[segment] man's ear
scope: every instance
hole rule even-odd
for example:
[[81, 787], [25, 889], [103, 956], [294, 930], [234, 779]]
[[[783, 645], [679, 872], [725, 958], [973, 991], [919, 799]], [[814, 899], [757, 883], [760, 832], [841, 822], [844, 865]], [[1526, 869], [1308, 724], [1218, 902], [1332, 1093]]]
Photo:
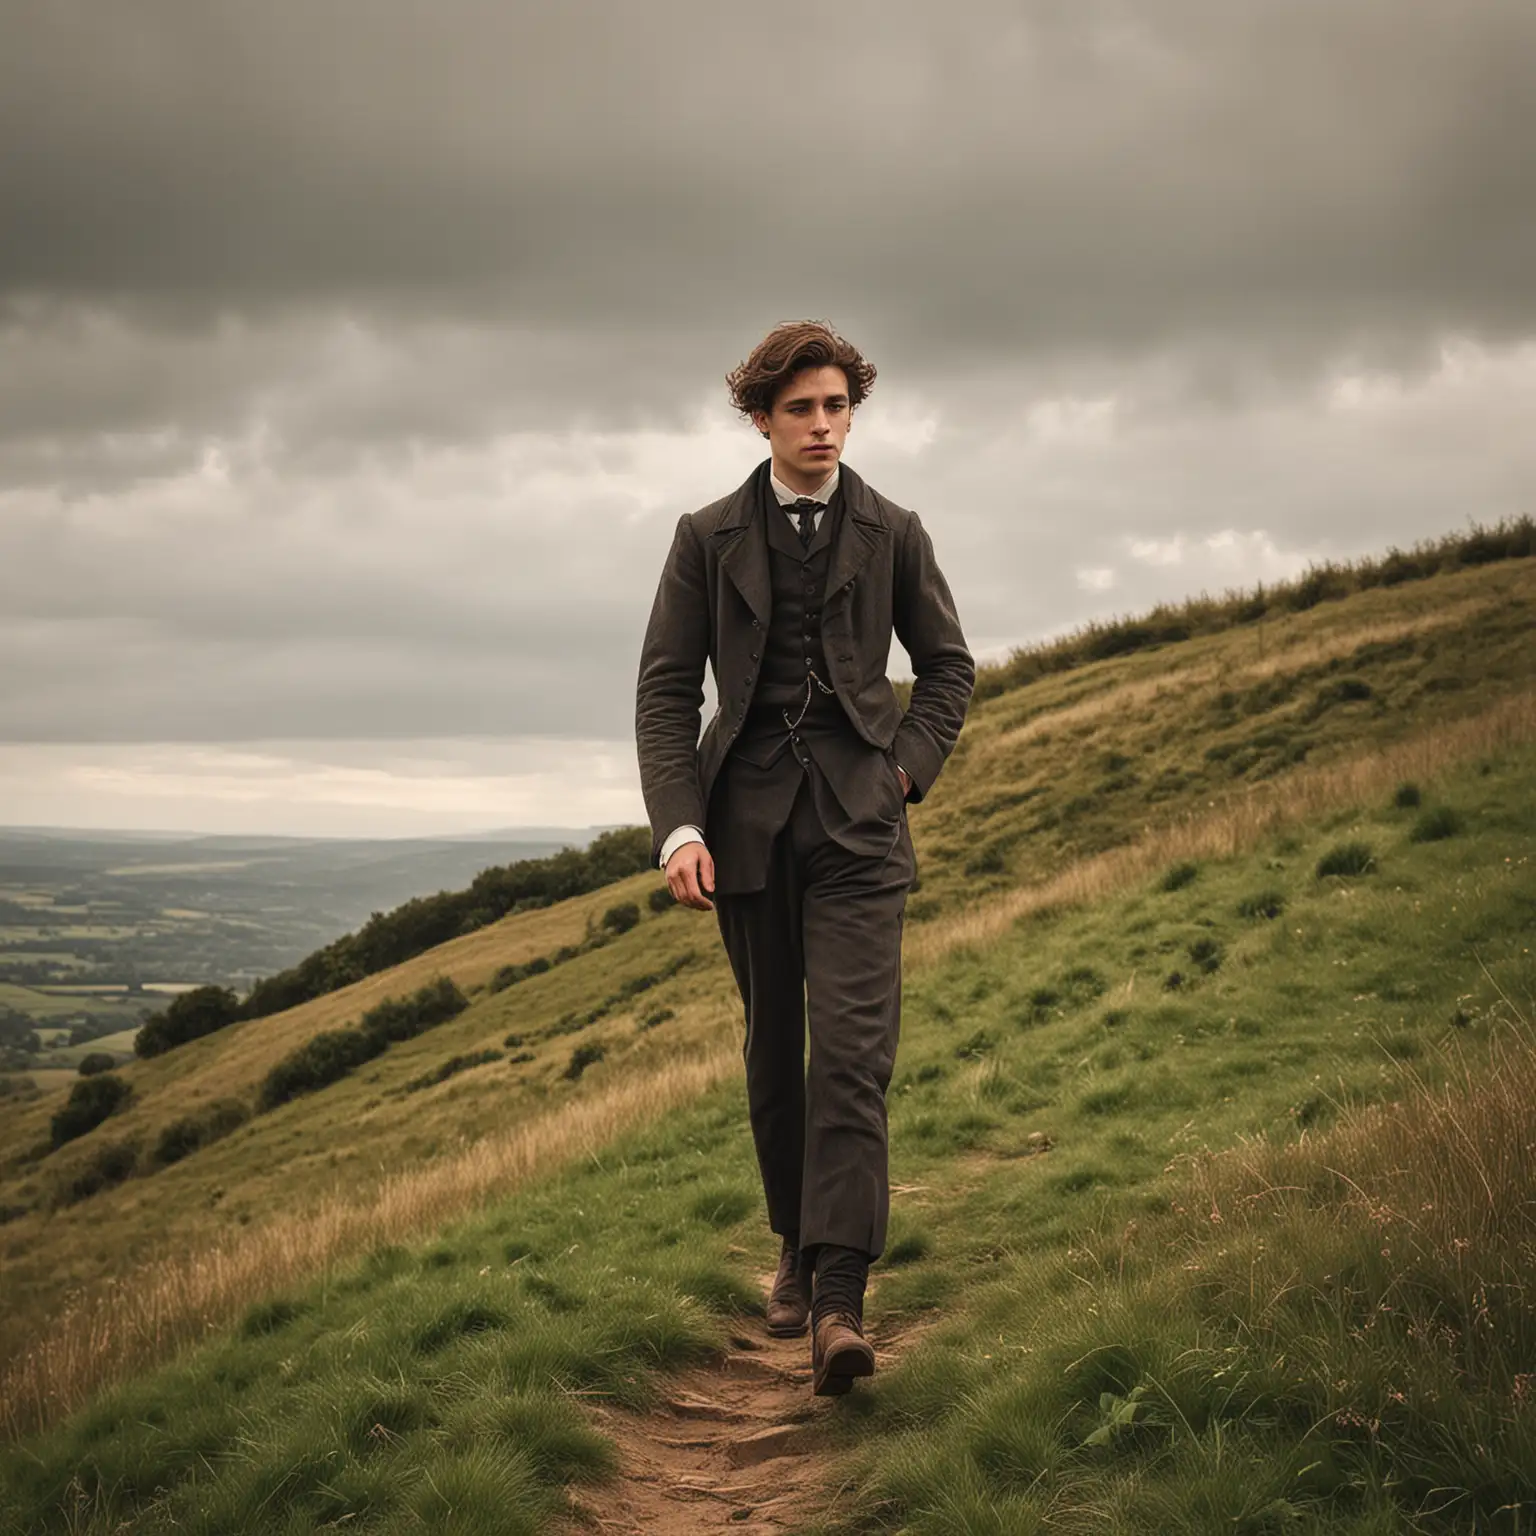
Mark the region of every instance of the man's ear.
[[759, 410], [752, 413], [752, 420], [760, 435], [766, 437], [770, 436], [767, 429], [768, 418], [767, 414]]

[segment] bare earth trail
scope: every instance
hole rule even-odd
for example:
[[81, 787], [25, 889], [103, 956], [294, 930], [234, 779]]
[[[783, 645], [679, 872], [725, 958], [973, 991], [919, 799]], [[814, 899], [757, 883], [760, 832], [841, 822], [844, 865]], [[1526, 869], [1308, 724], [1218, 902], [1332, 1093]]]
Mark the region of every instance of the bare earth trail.
[[[595, 1426], [615, 1441], [620, 1450], [620, 1477], [613, 1485], [584, 1492], [572, 1513], [590, 1530], [670, 1536], [720, 1531], [755, 1536], [795, 1529], [826, 1516], [835, 1497], [836, 1462], [825, 1426], [849, 1399], [812, 1396], [809, 1336], [787, 1340], [771, 1338], [759, 1321], [744, 1320], [732, 1334], [731, 1349], [723, 1359], [672, 1377], [664, 1403], [647, 1415], [600, 1407], [594, 1411]], [[893, 1367], [903, 1337], [872, 1318], [867, 1333], [876, 1350], [877, 1374]]]

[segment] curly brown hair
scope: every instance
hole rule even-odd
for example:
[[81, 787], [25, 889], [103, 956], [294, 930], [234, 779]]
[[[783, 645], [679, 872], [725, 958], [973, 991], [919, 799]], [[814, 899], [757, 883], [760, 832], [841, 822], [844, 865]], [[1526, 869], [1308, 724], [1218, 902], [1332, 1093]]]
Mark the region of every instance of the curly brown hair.
[[806, 368], [840, 366], [847, 376], [850, 414], [870, 393], [877, 371], [858, 350], [824, 321], [808, 320], [781, 323], [772, 329], [745, 360], [725, 377], [733, 406], [750, 421], [756, 410], [769, 414], [780, 390], [796, 373]]

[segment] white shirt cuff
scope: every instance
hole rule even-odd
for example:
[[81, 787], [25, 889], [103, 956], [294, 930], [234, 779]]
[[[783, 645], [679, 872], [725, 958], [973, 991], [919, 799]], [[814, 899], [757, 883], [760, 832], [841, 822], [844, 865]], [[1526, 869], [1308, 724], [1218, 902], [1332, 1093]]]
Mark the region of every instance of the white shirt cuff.
[[702, 830], [692, 825], [684, 825], [673, 831], [663, 843], [660, 854], [659, 867], [664, 870], [673, 854], [680, 848], [691, 842], [704, 842]]

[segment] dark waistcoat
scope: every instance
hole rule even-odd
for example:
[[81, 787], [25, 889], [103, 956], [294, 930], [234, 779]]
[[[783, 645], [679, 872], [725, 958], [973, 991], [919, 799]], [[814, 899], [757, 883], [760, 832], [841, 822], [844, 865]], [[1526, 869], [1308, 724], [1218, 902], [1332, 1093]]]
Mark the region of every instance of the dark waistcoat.
[[812, 673], [830, 687], [830, 676], [822, 643], [820, 619], [832, 544], [842, 513], [842, 497], [835, 492], [807, 549], [802, 547], [793, 521], [776, 502], [768, 509], [768, 544], [772, 599], [772, 615], [766, 639], [762, 667], [753, 702], [754, 708], [789, 707], [792, 719], [797, 713]]
[[797, 792], [807, 777], [821, 823], [832, 838], [853, 853], [884, 858], [899, 833], [905, 806], [891, 755], [868, 744], [855, 729], [836, 696], [816, 684], [831, 685], [821, 630], [823, 599], [832, 549], [843, 510], [841, 488], [835, 492], [808, 549], [801, 546], [794, 522], [777, 501], [765, 479], [766, 500], [759, 513], [765, 518], [772, 590], [772, 611], [764, 642], [762, 668], [742, 733], [728, 754], [710, 802], [706, 837], [716, 864], [716, 890], [729, 894], [759, 889], [765, 882], [772, 839], [786, 824]]

